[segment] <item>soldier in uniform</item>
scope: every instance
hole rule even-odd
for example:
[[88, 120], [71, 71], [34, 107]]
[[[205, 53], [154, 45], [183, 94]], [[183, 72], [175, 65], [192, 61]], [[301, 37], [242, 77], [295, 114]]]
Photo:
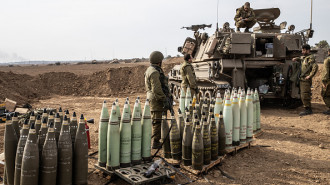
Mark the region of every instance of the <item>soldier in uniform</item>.
[[161, 147], [160, 138], [161, 140], [161, 125], [162, 113], [165, 112], [165, 115], [170, 108], [170, 103], [169, 101], [172, 97], [169, 90], [168, 83], [168, 79], [165, 75], [161, 67], [164, 57], [162, 53], [158, 51], [153, 51], [150, 55], [149, 59], [151, 64], [147, 69], [145, 73], [145, 86], [147, 93], [147, 97], [150, 102], [151, 115], [153, 126], [153, 144], [152, 148], [157, 149]]
[[301, 64], [300, 74], [299, 78], [300, 92], [301, 99], [303, 103], [305, 110], [298, 115], [302, 116], [312, 114], [311, 102], [311, 98], [312, 92], [311, 94], [312, 79], [316, 73], [318, 69], [318, 66], [315, 61], [315, 57], [311, 54], [310, 53], [310, 49], [311, 49], [310, 45], [306, 44], [302, 46], [302, 52], [303, 56], [291, 59], [294, 61], [302, 63]]
[[191, 65], [192, 61], [192, 56], [189, 54], [185, 54], [184, 57], [184, 61], [181, 66], [181, 70], [180, 71], [182, 79], [181, 87], [185, 89], [185, 93], [187, 87], [190, 87], [191, 91], [191, 96], [194, 97], [194, 96], [198, 91], [197, 83], [196, 81], [196, 77], [193, 66]]
[[328, 108], [328, 110], [324, 112], [323, 113], [327, 115], [330, 115], [330, 48], [328, 51], [328, 56], [324, 61], [324, 66], [322, 78], [322, 89], [321, 94], [325, 103]]
[[256, 21], [255, 14], [252, 8], [250, 8], [250, 3], [248, 2], [246, 2], [243, 6], [237, 9], [236, 10], [236, 14], [234, 19], [236, 24], [237, 30], [238, 33], [240, 30], [240, 28], [246, 28], [245, 31], [245, 32], [249, 32], [249, 29], [253, 27], [255, 25]]

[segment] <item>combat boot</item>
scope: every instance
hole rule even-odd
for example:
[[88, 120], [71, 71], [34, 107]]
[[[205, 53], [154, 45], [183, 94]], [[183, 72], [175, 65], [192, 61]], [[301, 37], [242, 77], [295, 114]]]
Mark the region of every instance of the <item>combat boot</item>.
[[306, 107], [304, 111], [299, 113], [300, 116], [303, 116], [313, 114], [312, 109], [310, 107]]
[[323, 112], [323, 114], [328, 115], [330, 115], [330, 109], [328, 109], [328, 110]]
[[152, 149], [160, 149], [161, 147], [161, 142], [154, 140], [153, 142]]

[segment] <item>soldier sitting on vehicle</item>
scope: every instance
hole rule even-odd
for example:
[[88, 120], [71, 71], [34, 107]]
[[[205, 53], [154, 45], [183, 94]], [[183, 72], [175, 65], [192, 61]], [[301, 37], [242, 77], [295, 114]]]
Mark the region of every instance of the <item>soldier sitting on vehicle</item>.
[[252, 8], [250, 8], [250, 4], [251, 3], [247, 2], [240, 8], [236, 9], [236, 15], [234, 19], [236, 24], [237, 30], [237, 32], [240, 32], [240, 28], [245, 28], [245, 32], [249, 32], [249, 29], [253, 27], [257, 21], [256, 22], [255, 14]]
[[220, 28], [220, 32], [234, 32], [234, 31], [231, 27], [230, 29], [230, 25], [229, 22], [225, 22], [223, 25], [223, 28]]

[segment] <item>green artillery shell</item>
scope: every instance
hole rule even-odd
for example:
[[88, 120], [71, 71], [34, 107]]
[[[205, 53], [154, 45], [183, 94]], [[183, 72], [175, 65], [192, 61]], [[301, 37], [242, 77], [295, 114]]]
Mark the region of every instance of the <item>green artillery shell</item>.
[[41, 118], [41, 120], [47, 119], [46, 120], [46, 124], [48, 121], [48, 115], [47, 110], [48, 109], [44, 108]]
[[72, 161], [73, 163], [72, 156], [73, 156], [71, 136], [70, 131], [68, 119], [66, 115], [65, 114], [63, 121], [58, 143], [58, 163], [57, 180], [57, 184], [65, 185], [69, 185], [72, 184]]
[[203, 121], [202, 131], [203, 135], [204, 154], [204, 164], [206, 165], [210, 164], [211, 160], [211, 140], [209, 130], [209, 125], [206, 118]]
[[115, 101], [112, 106], [112, 108], [110, 116], [110, 120], [108, 126], [107, 145], [107, 169], [109, 170], [113, 170], [119, 168], [120, 164], [120, 137], [119, 122], [117, 113], [116, 108], [116, 106]]
[[181, 160], [182, 152], [182, 147], [181, 149], [182, 143], [179, 130], [177, 124], [176, 120], [174, 116], [174, 113], [172, 113], [171, 118], [171, 124], [172, 128], [170, 132], [170, 141], [171, 155], [173, 159], [177, 160]]
[[253, 133], [256, 133], [257, 127], [257, 108], [256, 101], [256, 97], [253, 91], [254, 90], [251, 90], [252, 94], [253, 111]]
[[67, 116], [68, 123], [70, 124], [71, 123], [70, 118], [69, 110], [66, 110], [65, 113], [64, 117], [65, 116]]
[[212, 115], [211, 118], [210, 127], [210, 131], [209, 131], [211, 139], [211, 160], [215, 160], [218, 159], [218, 133], [217, 126], [216, 124], [214, 115]]
[[70, 122], [70, 132], [71, 136], [72, 146], [74, 146], [75, 138], [77, 130], [78, 125], [77, 120], [76, 114], [77, 113], [73, 112], [73, 115]]
[[185, 108], [188, 107], [189, 109], [189, 104], [192, 100], [191, 93], [191, 91], [189, 87], [186, 88], [185, 101]]
[[183, 133], [185, 125], [184, 119], [181, 111], [179, 107], [178, 111], [178, 115], [179, 113], [178, 118], [178, 122], [180, 134], [180, 137], [183, 138]]
[[129, 107], [127, 100], [124, 105], [123, 113], [122, 114], [122, 118], [120, 126], [120, 166], [123, 167], [129, 167], [131, 162], [131, 126], [130, 115], [128, 107]]
[[23, 154], [27, 139], [29, 132], [28, 120], [26, 119], [23, 125], [23, 127], [21, 131], [20, 137], [17, 148], [15, 164], [15, 169], [14, 184], [16, 185], [20, 185], [21, 169]]
[[41, 116], [39, 115], [38, 114], [35, 122], [35, 126], [37, 137], [39, 135], [41, 127]]
[[226, 135], [224, 122], [223, 117], [222, 111], [220, 111], [220, 117], [219, 117], [217, 125], [218, 129], [218, 144], [219, 142], [218, 146], [219, 152], [218, 154], [222, 156], [222, 155], [226, 154], [225, 148], [226, 146]]
[[141, 119], [142, 117], [142, 109], [141, 104], [140, 97], [137, 97], [139, 108], [140, 111], [141, 109]]
[[197, 123], [193, 138], [192, 145], [192, 168], [195, 170], [202, 170], [203, 166], [203, 160], [204, 162], [203, 156], [204, 158], [204, 152], [203, 137], [201, 131], [201, 127], [199, 123], [199, 121], [197, 121]]
[[133, 111], [132, 119], [131, 123], [132, 133], [131, 139], [132, 137], [131, 150], [132, 154], [131, 155], [131, 161], [133, 165], [140, 164], [141, 162], [141, 149], [142, 143], [141, 145], [142, 139], [142, 134], [141, 115], [141, 109], [140, 111], [138, 100], [136, 100]]
[[15, 159], [18, 141], [18, 139], [12, 123], [11, 117], [8, 115], [7, 115], [5, 128], [4, 143], [4, 152], [6, 165], [7, 179], [8, 184], [14, 184], [15, 164]]
[[55, 119], [54, 122], [55, 138], [58, 143], [58, 141], [61, 129], [62, 124], [60, 123], [62, 123], [61, 120], [59, 113], [56, 113]]
[[46, 118], [44, 116], [42, 123], [41, 128], [39, 132], [38, 139], [39, 157], [41, 158], [42, 154], [42, 151], [46, 137], [48, 131], [47, 122]]
[[116, 113], [118, 117], [119, 124], [120, 124], [121, 118], [120, 107], [118, 98], [117, 97], [115, 101], [116, 105], [116, 112], [118, 113]]
[[88, 169], [88, 145], [87, 136], [85, 128], [85, 121], [83, 116], [81, 113], [81, 115], [76, 135], [74, 144], [73, 161], [73, 184], [76, 185], [87, 185]]
[[12, 118], [12, 125], [16, 133], [17, 138], [20, 138], [20, 131], [19, 127], [18, 118], [17, 112], [15, 112], [13, 117]]
[[130, 105], [129, 98], [127, 96], [126, 101], [128, 105], [128, 109], [130, 117], [130, 120], [132, 118], [132, 114]]
[[36, 118], [33, 110], [30, 115], [29, 124], [29, 128], [33, 122], [34, 125], [36, 121]]
[[190, 122], [189, 118], [186, 118], [184, 130], [182, 141], [182, 154], [183, 162], [185, 166], [190, 166], [192, 162], [191, 163], [192, 157], [192, 140], [193, 138], [191, 120]]
[[171, 150], [169, 137], [166, 138], [167, 134], [168, 136], [169, 130], [168, 122], [167, 119], [166, 121], [167, 117], [165, 113], [163, 113], [162, 118], [163, 119], [161, 125], [161, 139], [163, 143], [163, 148], [162, 146], [163, 150], [165, 159], [166, 158], [171, 158]]
[[239, 146], [240, 144], [240, 112], [238, 98], [237, 93], [234, 93], [232, 105], [233, 121], [233, 145], [235, 146]]
[[[61, 119], [60, 123], [64, 122], [63, 121], [63, 112], [61, 107], [59, 107], [59, 113], [58, 111], [59, 115], [60, 119]], [[58, 138], [57, 139], [58, 141]]]
[[32, 123], [29, 132], [23, 154], [21, 170], [21, 175], [20, 184], [23, 185], [36, 185], [38, 184], [39, 170], [39, 151], [37, 141], [37, 137], [34, 123]]
[[223, 99], [222, 101], [221, 94], [219, 93], [217, 93], [215, 105], [214, 110], [215, 118], [215, 122], [217, 123], [220, 116], [220, 110], [221, 112], [223, 107], [222, 105]]
[[50, 115], [48, 121], [49, 122], [49, 126], [44, 145], [43, 146], [42, 154], [40, 164], [40, 184], [55, 185], [56, 185], [57, 165], [58, 154], [57, 151], [57, 145], [55, 136], [54, 123], [51, 119], [52, 119]]
[[247, 121], [247, 113], [245, 95], [245, 91], [244, 88], [241, 92], [239, 103], [240, 113], [240, 143], [246, 143], [246, 137]]
[[253, 116], [254, 118], [253, 109], [253, 98], [252, 98], [250, 89], [248, 89], [247, 92], [246, 100], [247, 114], [247, 131], [246, 138], [247, 140], [251, 140], [253, 135]]
[[183, 113], [183, 117], [185, 117], [185, 110], [184, 112], [185, 108], [185, 100], [186, 96], [185, 93], [186, 95], [184, 88], [181, 88], [180, 98], [179, 107], [181, 111], [182, 109]]
[[260, 130], [261, 129], [260, 120], [260, 114], [261, 116], [260, 110], [261, 112], [260, 106], [260, 102], [258, 92], [256, 88], [255, 90], [256, 100], [257, 112], [256, 116], [257, 120], [257, 130]]
[[142, 125], [142, 157], [144, 161], [151, 161], [151, 146], [152, 128], [152, 124], [150, 108], [149, 102], [148, 98], [145, 103], [143, 114]]
[[101, 114], [100, 117], [99, 127], [98, 144], [98, 149], [99, 153], [98, 158], [98, 162], [99, 166], [104, 167], [106, 167], [107, 157], [107, 137], [109, 118], [109, 114], [106, 102], [105, 100], [103, 103]]

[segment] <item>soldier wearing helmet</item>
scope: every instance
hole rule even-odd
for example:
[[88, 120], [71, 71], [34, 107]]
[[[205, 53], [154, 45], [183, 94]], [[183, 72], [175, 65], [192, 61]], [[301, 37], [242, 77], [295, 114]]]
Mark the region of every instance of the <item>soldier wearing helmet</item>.
[[161, 147], [160, 138], [161, 140], [161, 124], [162, 114], [164, 111], [167, 115], [167, 112], [170, 108], [170, 104], [168, 101], [168, 97], [170, 100], [172, 96], [169, 89], [168, 84], [168, 79], [165, 75], [161, 67], [164, 57], [162, 53], [158, 51], [153, 51], [150, 55], [149, 59], [151, 64], [147, 69], [145, 73], [145, 86], [147, 93], [147, 99], [149, 99], [150, 103], [151, 114], [153, 126], [153, 144], [152, 148], [157, 149]]
[[181, 72], [182, 81], [181, 86], [185, 91], [186, 93], [186, 88], [189, 87], [190, 87], [191, 91], [191, 96], [194, 97], [194, 96], [198, 91], [197, 82], [195, 72], [193, 66], [191, 65], [192, 61], [192, 56], [189, 54], [185, 54], [184, 57], [184, 61], [181, 65], [180, 74]]
[[322, 89], [321, 94], [326, 105], [328, 109], [324, 112], [323, 113], [327, 115], [330, 115], [330, 49], [328, 49], [328, 57], [324, 60], [324, 64], [323, 66], [324, 68], [322, 72]]
[[240, 8], [236, 9], [236, 14], [234, 19], [236, 24], [237, 30], [238, 33], [240, 30], [240, 28], [246, 28], [245, 31], [245, 32], [249, 32], [249, 29], [253, 27], [255, 25], [256, 21], [255, 14], [252, 8], [250, 8], [250, 4], [251, 3], [247, 2]]

